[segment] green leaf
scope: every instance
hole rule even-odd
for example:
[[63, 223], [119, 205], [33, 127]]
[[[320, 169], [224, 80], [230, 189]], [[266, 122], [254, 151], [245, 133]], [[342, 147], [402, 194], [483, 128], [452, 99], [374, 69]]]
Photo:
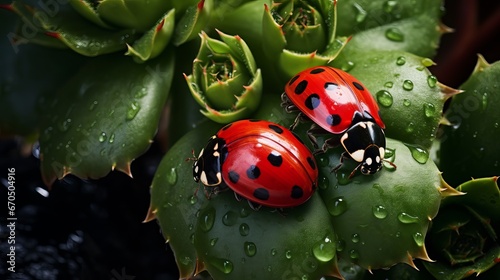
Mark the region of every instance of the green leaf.
[[136, 62], [141, 63], [149, 59], [155, 58], [157, 56], [163, 51], [169, 42], [173, 32], [175, 21], [175, 12], [173, 9], [168, 12], [149, 30], [140, 38], [134, 42], [131, 46], [127, 44], [128, 48], [126, 55], [130, 55], [133, 56]]
[[425, 57], [432, 57], [439, 43], [440, 37], [444, 31], [440, 23], [442, 0], [437, 0], [414, 1], [410, 0], [394, 1], [390, 0], [362, 1], [347, 0], [338, 2], [338, 24], [338, 36], [353, 36], [346, 48], [346, 54], [353, 51], [396, 50], [404, 51]]
[[432, 61], [405, 52], [395, 51], [378, 51], [366, 52], [362, 50], [345, 57], [342, 51], [341, 56], [332, 63], [335, 67], [345, 70], [358, 79], [368, 88], [379, 105], [381, 116], [386, 126], [385, 132], [387, 136], [415, 146], [421, 149], [428, 150], [436, 136], [436, 131], [442, 117], [442, 111], [446, 96], [441, 93], [441, 86], [426, 67], [432, 65]]
[[[26, 45], [21, 41], [15, 40], [15, 34], [11, 32], [17, 21], [17, 15], [1, 12], [3, 17], [0, 27], [0, 34], [7, 34], [0, 41], [0, 84], [0, 138], [18, 136], [26, 137], [28, 142], [37, 140], [42, 112], [41, 104], [43, 100], [49, 100], [60, 86], [61, 81], [66, 80], [78, 70], [83, 61], [83, 57], [72, 52], [49, 48], [43, 48], [33, 45]], [[57, 67], [48, 67], [48, 65], [57, 65]]]
[[57, 178], [61, 178], [70, 173], [83, 178], [98, 178], [104, 176], [111, 170], [115, 168], [130, 174], [130, 162], [147, 150], [157, 129], [158, 120], [168, 94], [173, 73], [173, 51], [168, 51], [156, 59], [144, 64], [137, 64], [127, 58], [118, 56], [106, 56], [91, 60], [79, 73], [69, 80], [52, 100], [47, 100], [40, 141], [41, 153], [41, 168], [44, 181], [48, 186]]
[[131, 0], [104, 0], [98, 2], [96, 10], [100, 18], [107, 22], [108, 22], [119, 28], [134, 29], [142, 32], [150, 29], [158, 20], [160, 18], [169, 10], [169, 1], [159, 0], [150, 0], [145, 3], [143, 1]]
[[197, 5], [193, 5], [187, 8], [186, 11], [182, 17], [178, 22], [175, 29], [175, 33], [173, 43], [176, 47], [196, 37], [205, 27], [209, 20], [209, 15], [212, 9], [213, 4], [213, 0], [200, 0]]
[[114, 31], [105, 29], [88, 21], [77, 13], [67, 5], [60, 5], [60, 11], [49, 17], [44, 11], [38, 10], [16, 1], [12, 3], [12, 10], [20, 16], [25, 24], [34, 30], [36, 36], [31, 35], [31, 33], [25, 33], [17, 34], [20, 40], [36, 42], [44, 41], [39, 39], [40, 35], [53, 37], [69, 48], [78, 53], [87, 56], [95, 56], [114, 52], [125, 49], [127, 43], [131, 42], [135, 37], [135, 30], [120, 30]]
[[424, 240], [431, 220], [438, 212], [441, 199], [441, 179], [439, 170], [431, 160], [423, 164], [417, 161], [414, 151], [399, 141], [387, 138], [387, 158], [396, 165], [397, 169], [386, 162], [379, 173], [368, 176], [356, 173], [353, 178], [349, 179], [350, 174], [357, 164], [352, 160], [344, 160], [344, 164], [336, 173], [331, 171], [339, 164], [342, 148], [329, 149], [326, 153], [317, 157], [317, 162], [320, 167], [319, 190], [322, 198], [331, 216], [331, 222], [341, 244], [338, 250], [339, 257], [359, 265], [366, 269], [375, 269], [389, 267], [397, 263], [403, 262], [413, 266], [413, 258], [429, 260], [425, 249]]
[[207, 199], [204, 194], [203, 186], [192, 179], [192, 163], [182, 160], [192, 157], [192, 151], [199, 152], [206, 144], [207, 139], [216, 132], [220, 126], [210, 122], [200, 125], [180, 139], [166, 154], [159, 167], [152, 185], [151, 194], [151, 213], [157, 217], [164, 235], [174, 252], [182, 279], [206, 268], [214, 279], [288, 279], [304, 277], [315, 279], [323, 275], [332, 275], [335, 268], [335, 235], [329, 222], [328, 212], [317, 194], [304, 204], [298, 207], [281, 212], [268, 208], [263, 208], [258, 211], [250, 209], [246, 201], [238, 202], [230, 191], [222, 192]]
[[197, 257], [193, 242], [198, 211], [205, 199], [203, 189], [196, 190], [202, 186], [194, 182], [192, 175], [192, 163], [184, 160], [193, 157], [192, 151], [200, 151], [206, 144], [206, 140], [220, 128], [219, 124], [205, 121], [203, 124], [189, 132], [173, 145], [162, 160], [158, 168], [151, 186], [151, 204], [150, 209], [152, 214], [156, 216], [162, 230], [162, 234], [169, 243], [174, 253], [181, 278], [188, 278], [195, 273], [197, 262]]
[[500, 175], [500, 146], [497, 141], [500, 137], [500, 115], [498, 111], [500, 104], [500, 95], [498, 90], [500, 86], [500, 61], [489, 65], [480, 55], [474, 71], [466, 82], [459, 88], [465, 91], [453, 97], [445, 116], [452, 125], [443, 129], [444, 133], [441, 139], [440, 156], [440, 166], [446, 181], [455, 186], [467, 181], [471, 178], [479, 178]]
[[113, 27], [111, 26], [102, 19], [101, 18], [95, 7], [94, 3], [90, 0], [68, 0], [68, 2], [73, 8], [76, 11], [86, 19], [92, 22], [101, 27], [109, 29], [113, 29]]

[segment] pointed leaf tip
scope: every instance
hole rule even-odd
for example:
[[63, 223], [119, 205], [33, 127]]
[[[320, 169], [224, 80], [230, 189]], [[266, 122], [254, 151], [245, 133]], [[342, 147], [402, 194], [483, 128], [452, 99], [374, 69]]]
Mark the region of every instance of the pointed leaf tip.
[[490, 65], [486, 60], [483, 55], [479, 54], [477, 54], [478, 58], [475, 68], [474, 67], [473, 73], [481, 72], [485, 70], [483, 69], [490, 67]]
[[152, 207], [154, 206], [150, 205], [148, 209], [148, 211], [145, 218], [142, 223], [146, 223], [156, 219], [157, 217], [156, 218], [157, 209], [153, 209]]

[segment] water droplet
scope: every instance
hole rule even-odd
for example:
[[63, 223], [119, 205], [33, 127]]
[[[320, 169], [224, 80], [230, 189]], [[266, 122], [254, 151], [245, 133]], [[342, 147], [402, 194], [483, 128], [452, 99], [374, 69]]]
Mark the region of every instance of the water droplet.
[[98, 104], [98, 101], [96, 100], [94, 101], [93, 101], [89, 107], [89, 111], [93, 111]]
[[213, 246], [211, 247], [215, 246], [216, 242], [217, 244], [218, 238], [212, 238], [210, 241], [210, 246]]
[[272, 266], [270, 265], [268, 265], [267, 270], [269, 272], [273, 271], [272, 270]]
[[401, 56], [397, 58], [396, 63], [397, 65], [401, 66], [405, 64], [406, 62], [406, 58], [403, 56]]
[[484, 92], [482, 96], [482, 109], [485, 110], [487, 106], [488, 102], [488, 93], [486, 92]]
[[390, 1], [386, 1], [383, 5], [383, 8], [384, 12], [388, 13], [392, 13], [398, 10], [399, 6], [398, 2], [394, 0], [388, 0]]
[[435, 106], [433, 104], [429, 103], [424, 103], [423, 105], [424, 113], [427, 118], [431, 118], [431, 117], [435, 116], [436, 110]]
[[429, 153], [424, 149], [415, 145], [405, 144], [410, 150], [411, 153], [413, 158], [418, 162], [422, 164], [425, 164], [427, 161], [429, 157]]
[[335, 244], [328, 234], [324, 239], [314, 245], [313, 250], [313, 254], [317, 260], [324, 262], [327, 262], [331, 260], [335, 256], [336, 252], [336, 248]]
[[424, 245], [424, 237], [422, 233], [418, 232], [417, 232], [413, 234], [413, 238], [416, 244], [420, 247]]
[[59, 124], [59, 128], [61, 132], [64, 132], [68, 130], [71, 125], [72, 120], [69, 118], [67, 118], [67, 119], [63, 121]]
[[341, 240], [338, 240], [337, 243], [336, 250], [339, 252], [343, 251], [345, 247], [345, 241]]
[[338, 197], [331, 199], [327, 206], [327, 208], [329, 212], [332, 216], [338, 216], [344, 213], [347, 209], [347, 203], [344, 199], [344, 197]]
[[235, 224], [238, 218], [238, 214], [236, 212], [232, 211], [228, 211], [223, 217], [222, 220], [223, 224], [227, 226], [231, 226]]
[[403, 212], [398, 215], [398, 219], [400, 222], [405, 224], [416, 223], [419, 221], [419, 218], [415, 216], [411, 216], [410, 214]]
[[337, 183], [341, 185], [345, 185], [349, 183], [350, 181], [350, 177], [349, 179], [350, 173], [351, 172], [346, 172], [341, 169], [337, 171], [336, 174]]
[[209, 257], [211, 258], [207, 258], [210, 265], [211, 264], [212, 265], [220, 271], [224, 273], [224, 274], [228, 274], [232, 272], [233, 270], [233, 263], [230, 261], [225, 259], [215, 258]]
[[349, 251], [349, 257], [354, 260], [359, 258], [359, 252], [357, 250], [353, 249]]
[[272, 256], [276, 256], [277, 254], [277, 249], [273, 248], [271, 250], [271, 254]]
[[288, 249], [285, 253], [285, 257], [288, 259], [291, 259], [292, 257], [292, 252], [289, 250]]
[[406, 128], [406, 132], [410, 133], [414, 131], [415, 125], [413, 122], [410, 122]]
[[318, 186], [319, 188], [324, 190], [328, 188], [330, 184], [329, 179], [325, 176], [319, 176], [318, 181]]
[[244, 218], [249, 216], [250, 214], [250, 213], [249, 209], [245, 208], [242, 208], [240, 211], [240, 217]]
[[210, 207], [206, 209], [200, 214], [201, 216], [201, 220], [200, 227], [202, 231], [207, 232], [211, 230], [214, 224], [215, 218], [215, 212], [216, 214], [215, 208], [211, 207]]
[[138, 113], [141, 107], [139, 102], [135, 101], [131, 103], [127, 112], [126, 119], [127, 120], [129, 121], [134, 119]]
[[405, 41], [404, 40], [404, 34], [398, 28], [392, 27], [393, 28], [388, 28], [385, 33], [386, 38], [392, 41], [399, 42]]
[[393, 82], [389, 81], [385, 83], [384, 86], [388, 88], [392, 88], [394, 84]]
[[353, 235], [352, 233], [351, 240], [353, 243], [358, 243], [360, 240], [360, 238], [359, 234], [355, 233]]
[[143, 97], [147, 95], [148, 93], [147, 89], [146, 87], [142, 87], [141, 89], [136, 92], [135, 97], [136, 98], [138, 99]]
[[385, 207], [381, 205], [376, 205], [378, 206], [374, 206], [372, 210], [375, 217], [379, 219], [385, 219], [387, 217], [388, 213]]
[[354, 62], [350, 61], [348, 61], [344, 62], [341, 66], [341, 70], [348, 72], [348, 71], [352, 70], [355, 65]]
[[115, 138], [115, 134], [114, 133], [112, 134], [111, 135], [108, 141], [110, 144], [114, 143]]
[[411, 91], [413, 89], [414, 85], [412, 81], [410, 80], [404, 80], [403, 83], [403, 89], [409, 91]]
[[430, 88], [435, 88], [437, 83], [437, 77], [433, 75], [429, 75], [427, 78], [427, 83]]
[[403, 104], [406, 108], [407, 107], [411, 106], [411, 101], [409, 99], [405, 99], [403, 100]]
[[379, 104], [384, 107], [390, 107], [393, 103], [393, 98], [391, 94], [387, 91], [385, 90], [381, 90], [376, 93], [376, 97]]
[[189, 197], [189, 201], [191, 205], [193, 205], [197, 203], [198, 199], [198, 197], [194, 195], [193, 195]]
[[494, 124], [494, 128], [499, 128], [500, 126], [498, 122], [495, 122]]
[[177, 180], [177, 171], [175, 167], [172, 167], [169, 171], [167, 175], [167, 182], [172, 186], [176, 184]]
[[242, 223], [239, 228], [240, 235], [243, 236], [247, 236], [249, 233], [250, 228], [249, 228], [248, 224], [244, 223]]
[[355, 19], [357, 23], [362, 23], [366, 18], [367, 14], [366, 10], [363, 9], [358, 3], [354, 3], [353, 5], [356, 10], [356, 15]]
[[107, 134], [104, 132], [100, 132], [102, 133], [100, 134], [98, 140], [100, 141], [98, 142], [104, 143], [102, 142], [106, 141], [107, 137]]
[[[195, 237], [194, 233], [190, 235], [190, 241], [193, 245], [194, 244], [195, 238]], [[170, 207], [173, 205], [168, 205]]]
[[246, 255], [250, 257], [254, 256], [256, 254], [257, 250], [256, 245], [252, 242], [245, 242], [244, 245], [244, 250]]

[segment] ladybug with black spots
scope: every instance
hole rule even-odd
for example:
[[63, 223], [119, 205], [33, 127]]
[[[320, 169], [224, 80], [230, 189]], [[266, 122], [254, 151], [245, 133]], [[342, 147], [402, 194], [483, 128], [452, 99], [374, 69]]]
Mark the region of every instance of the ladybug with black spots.
[[194, 181], [203, 183], [208, 196], [229, 188], [233, 190], [237, 198], [245, 197], [254, 208], [260, 205], [276, 208], [295, 207], [305, 202], [311, 197], [317, 186], [318, 170], [313, 154], [295, 134], [286, 128], [275, 123], [263, 120], [241, 120], [226, 125], [210, 138], [207, 144], [193, 164], [193, 173]]
[[326, 140], [320, 151], [325, 151], [328, 147], [337, 146], [339, 141], [346, 151], [342, 155], [340, 165], [333, 170], [338, 170], [345, 158], [351, 158], [359, 163], [350, 176], [352, 177], [356, 170], [360, 169], [361, 173], [366, 175], [373, 174], [381, 169], [385, 154], [386, 142], [384, 131], [385, 125], [380, 117], [379, 108], [373, 97], [360, 81], [351, 75], [339, 69], [326, 66], [320, 66], [307, 69], [294, 76], [285, 86], [285, 91], [282, 96], [283, 106], [287, 112], [299, 112], [291, 127], [292, 131], [300, 120], [312, 120], [313, 124], [308, 131], [308, 135], [314, 146], [318, 148], [315, 135], [320, 134], [332, 133], [336, 136]]

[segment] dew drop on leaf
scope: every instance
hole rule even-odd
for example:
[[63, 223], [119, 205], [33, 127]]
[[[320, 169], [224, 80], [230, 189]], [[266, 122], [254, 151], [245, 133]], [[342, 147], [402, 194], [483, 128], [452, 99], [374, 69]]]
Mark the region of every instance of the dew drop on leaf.
[[176, 184], [177, 180], [177, 172], [175, 167], [171, 168], [166, 176], [167, 176], [167, 182], [172, 186]]
[[216, 242], [217, 244], [218, 238], [212, 238], [210, 241], [210, 246], [213, 246], [211, 247], [215, 246]]
[[348, 61], [344, 62], [341, 66], [341, 70], [348, 72], [349, 71], [355, 66], [354, 62], [350, 61]]
[[244, 223], [242, 223], [239, 228], [240, 235], [243, 236], [247, 236], [249, 233], [250, 228], [249, 228], [248, 224]]
[[347, 209], [347, 203], [344, 199], [343, 197], [337, 197], [330, 200], [327, 206], [327, 208], [329, 212], [332, 216], [338, 216], [344, 213]]
[[250, 257], [254, 256], [256, 254], [257, 250], [257, 249], [256, 245], [252, 242], [245, 242], [244, 245], [244, 250], [246, 255]]
[[135, 101], [130, 104], [130, 105], [127, 112], [126, 119], [127, 120], [129, 121], [134, 119], [138, 113], [141, 107], [139, 103], [136, 101]]
[[417, 232], [413, 234], [413, 238], [416, 244], [420, 247], [424, 245], [424, 237], [422, 233], [418, 232]]
[[102, 142], [106, 141], [107, 137], [107, 134], [104, 132], [100, 132], [102, 133], [100, 134], [98, 140], [100, 141], [98, 142], [104, 143]]
[[204, 210], [202, 214], [201, 212], [201, 220], [200, 227], [202, 231], [207, 232], [211, 230], [214, 224], [215, 218], [215, 208], [211, 207], [209, 208]]
[[324, 239], [314, 245], [313, 250], [313, 254], [317, 260], [321, 261], [322, 262], [327, 262], [334, 258], [334, 257], [336, 253], [336, 248], [335, 244], [330, 236], [326, 235]]
[[349, 257], [353, 260], [355, 260], [359, 258], [359, 252], [357, 250], [353, 249], [349, 251]]
[[387, 88], [392, 88], [394, 83], [390, 81], [387, 82], [383, 85]]
[[392, 13], [399, 9], [398, 2], [394, 0], [388, 0], [390, 1], [386, 1], [383, 5], [383, 8], [384, 12], [388, 13]]
[[292, 252], [289, 250], [288, 249], [285, 253], [285, 257], [288, 259], [291, 259], [292, 257]]
[[424, 103], [423, 106], [424, 111], [424, 115], [428, 118], [435, 116], [436, 110], [435, 106], [433, 104], [429, 103]]
[[69, 118], [65, 120], [60, 123], [59, 128], [61, 132], [64, 132], [68, 130], [71, 125], [72, 120]]
[[405, 41], [404, 40], [404, 35], [398, 28], [392, 27], [390, 28], [388, 28], [385, 33], [386, 38], [392, 41], [399, 42]]
[[412, 81], [410, 80], [404, 80], [403, 83], [403, 89], [409, 91], [413, 90], [414, 85]]
[[400, 66], [404, 65], [406, 62], [406, 58], [403, 56], [399, 56], [396, 61], [396, 64]]
[[233, 211], [229, 211], [223, 216], [222, 220], [223, 224], [227, 226], [231, 226], [235, 224], [237, 220], [238, 216], [239, 215], [235, 212]]
[[410, 150], [411, 153], [414, 160], [415, 160], [419, 163], [424, 164], [426, 163], [429, 157], [429, 153], [424, 149], [415, 145], [405, 144]]
[[435, 88], [437, 83], [437, 77], [433, 75], [429, 75], [427, 78], [427, 83], [430, 88]]
[[341, 240], [338, 240], [337, 243], [336, 250], [339, 252], [343, 251], [345, 247], [345, 241]]
[[89, 107], [89, 111], [93, 111], [98, 104], [98, 101], [96, 100], [94, 101], [93, 101]]
[[360, 240], [360, 238], [359, 234], [355, 233], [353, 235], [352, 233], [351, 240], [353, 243], [358, 243]]
[[385, 90], [381, 90], [376, 93], [376, 98], [379, 104], [384, 107], [388, 107], [392, 106], [393, 102], [393, 98], [391, 94], [387, 91]]
[[401, 223], [405, 224], [416, 223], [419, 221], [419, 218], [415, 216], [411, 216], [410, 214], [404, 212], [400, 212], [402, 213], [398, 214], [398, 219]]
[[386, 218], [388, 213], [385, 207], [381, 205], [376, 205], [378, 206], [374, 206], [372, 210], [373, 210], [373, 214], [376, 218], [380, 219], [384, 219]]
[[111, 135], [108, 141], [110, 144], [114, 143], [115, 138], [115, 134], [114, 133], [112, 134]]
[[191, 205], [197, 204], [196, 203], [198, 200], [197, 196], [193, 195], [189, 197], [189, 201]]
[[233, 264], [231, 261], [224, 259], [209, 257], [207, 257], [209, 263], [219, 270], [225, 274], [228, 274], [232, 272], [233, 270]]

